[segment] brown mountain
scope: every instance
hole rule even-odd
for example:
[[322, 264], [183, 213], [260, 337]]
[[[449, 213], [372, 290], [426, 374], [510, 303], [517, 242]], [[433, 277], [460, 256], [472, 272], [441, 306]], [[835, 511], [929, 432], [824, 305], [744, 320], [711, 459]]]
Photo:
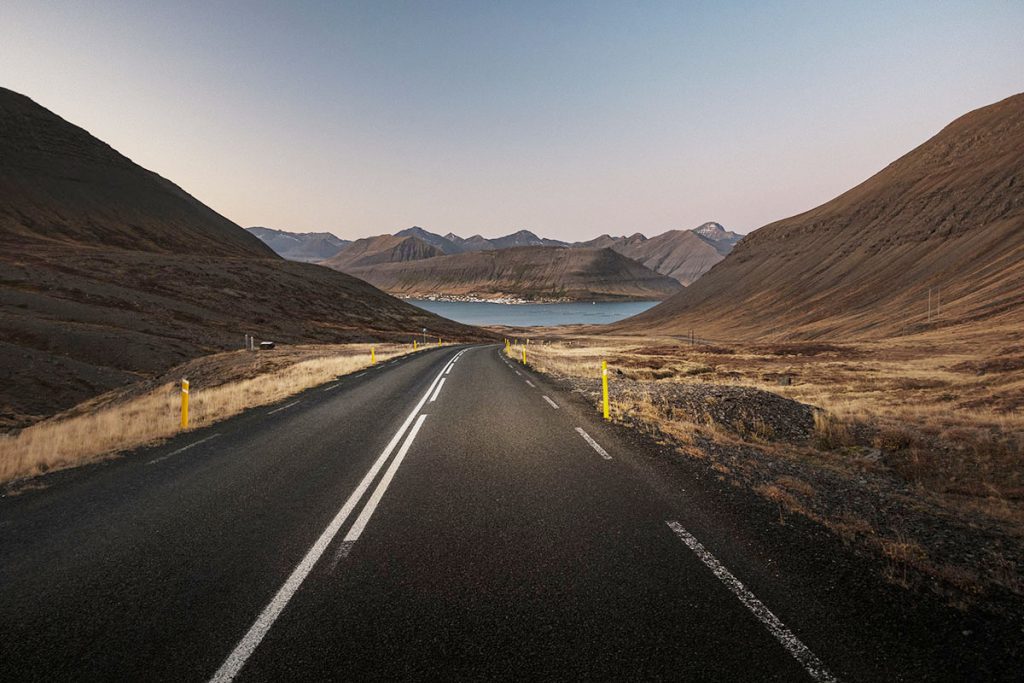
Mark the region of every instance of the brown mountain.
[[253, 235], [198, 202], [172, 183], [136, 165], [100, 141], [24, 97], [5, 89], [0, 92], [0, 427], [19, 427], [113, 388], [158, 374], [185, 360], [208, 353], [241, 347], [244, 333], [284, 342], [332, 342], [356, 340], [407, 340], [410, 333], [424, 328], [450, 338], [479, 336], [482, 332], [433, 315], [388, 296], [362, 281], [319, 266], [283, 261]]
[[672, 230], [646, 240], [631, 243], [626, 242], [612, 246], [611, 248], [641, 263], [650, 269], [673, 278], [685, 285], [690, 285], [725, 257], [714, 243], [701, 237], [692, 230]]
[[484, 298], [513, 297], [529, 299], [613, 300], [620, 299], [663, 299], [682, 288], [676, 281], [656, 273], [610, 249], [592, 249], [553, 247], [519, 247], [491, 251], [463, 253], [405, 262], [384, 264], [348, 269], [350, 273], [366, 280], [391, 293], [409, 297], [444, 296], [471, 296]]
[[439, 256], [444, 252], [416, 236], [381, 235], [376, 237], [362, 238], [352, 242], [331, 258], [321, 262], [325, 266], [349, 273], [352, 269], [386, 263], [398, 263]]
[[606, 234], [590, 241], [574, 243], [578, 247], [608, 247], [641, 263], [650, 269], [673, 278], [685, 285], [690, 285], [725, 257], [742, 236], [726, 230], [718, 223], [710, 222], [691, 230], [672, 230], [651, 238], [639, 233], [630, 236], [614, 237]]
[[[964, 335], [980, 331], [1024, 329], [1024, 152], [1024, 94], [1019, 94], [959, 118], [929, 140], [851, 190], [810, 211], [766, 226], [744, 238], [721, 263], [683, 292], [653, 308], [612, 328], [620, 331], [681, 333], [693, 327], [709, 337], [749, 339], [771, 332], [796, 338], [844, 339], [885, 336], [941, 328]], [[929, 321], [929, 288], [941, 303], [941, 312]]]

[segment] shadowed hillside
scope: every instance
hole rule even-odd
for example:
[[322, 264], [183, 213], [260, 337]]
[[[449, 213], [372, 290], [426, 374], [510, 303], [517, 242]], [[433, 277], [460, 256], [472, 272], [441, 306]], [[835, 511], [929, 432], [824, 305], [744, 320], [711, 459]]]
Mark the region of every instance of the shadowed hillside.
[[0, 241], [8, 245], [59, 243], [83, 244], [166, 253], [274, 258], [273, 252], [258, 239], [199, 202], [171, 182], [139, 166], [96, 138], [18, 93], [0, 87]]
[[1024, 93], [972, 112], [947, 125], [940, 133], [861, 184], [818, 208], [767, 226], [745, 237], [721, 263], [684, 291], [652, 309], [614, 326], [620, 332], [684, 334], [695, 327], [704, 336], [728, 339], [781, 338], [865, 338], [944, 330], [960, 334], [1020, 330], [1024, 324], [1024, 150]]
[[281, 342], [406, 341], [423, 328], [445, 337], [478, 337], [483, 333], [398, 301], [362, 281], [319, 266], [284, 261], [251, 234], [205, 206], [168, 181], [136, 165], [105, 144], [20, 95], [0, 89], [0, 386], [0, 427], [22, 426], [110, 389], [154, 374], [194, 357], [242, 346], [244, 333]]

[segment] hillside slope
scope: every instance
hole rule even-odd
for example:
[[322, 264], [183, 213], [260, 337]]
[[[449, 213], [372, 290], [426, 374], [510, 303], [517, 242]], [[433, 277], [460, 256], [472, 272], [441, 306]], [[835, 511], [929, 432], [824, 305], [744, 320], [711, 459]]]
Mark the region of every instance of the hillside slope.
[[409, 297], [444, 296], [470, 296], [484, 298], [513, 297], [528, 299], [613, 300], [618, 299], [662, 299], [682, 288], [679, 284], [609, 249], [574, 249], [558, 247], [520, 247], [484, 252], [472, 252], [399, 263], [393, 263], [351, 269], [347, 271], [391, 293]]
[[[747, 236], [721, 263], [683, 292], [644, 313], [611, 327], [612, 331], [682, 333], [694, 327], [707, 336], [734, 339], [766, 338], [867, 338], [944, 329], [965, 334], [979, 330], [1020, 330], [1024, 324], [1024, 153], [1024, 93], [961, 116], [923, 144], [856, 187], [811, 211], [768, 225]], [[929, 288], [933, 291], [933, 309], [929, 317]], [[941, 313], [934, 305], [941, 287]]]
[[22, 426], [115, 387], [152, 376], [186, 360], [217, 351], [239, 348], [246, 333], [281, 342], [405, 341], [424, 328], [448, 338], [479, 338], [483, 332], [439, 317], [395, 299], [355, 278], [319, 266], [283, 261], [254, 236], [196, 201], [171, 183], [135, 165], [108, 146], [22, 96], [2, 90], [0, 102], [0, 429]]
[[57, 242], [146, 250], [151, 252], [273, 258], [273, 250], [166, 179], [138, 166], [93, 136], [19, 94], [0, 87], [0, 244], [52, 243]]

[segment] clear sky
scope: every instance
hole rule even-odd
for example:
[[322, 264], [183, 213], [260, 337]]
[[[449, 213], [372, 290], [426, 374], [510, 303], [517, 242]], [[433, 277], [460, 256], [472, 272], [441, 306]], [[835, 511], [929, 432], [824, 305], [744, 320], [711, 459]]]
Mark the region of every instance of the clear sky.
[[436, 231], [493, 236], [523, 228], [561, 239], [692, 227], [712, 219], [742, 233], [820, 204], [879, 170], [963, 113], [1024, 90], [1024, 1], [948, 2], [523, 2], [194, 2], [1, 0], [0, 5], [0, 84], [28, 95], [239, 223], [356, 237], [420, 225]]

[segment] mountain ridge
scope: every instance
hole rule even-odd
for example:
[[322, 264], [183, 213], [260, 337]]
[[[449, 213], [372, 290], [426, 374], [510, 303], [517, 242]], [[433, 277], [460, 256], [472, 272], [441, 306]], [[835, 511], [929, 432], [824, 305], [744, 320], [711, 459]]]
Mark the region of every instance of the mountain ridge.
[[540, 246], [528, 246], [439, 256], [400, 263], [386, 263], [360, 267], [349, 267], [347, 272], [396, 295], [412, 298], [426, 298], [432, 296], [488, 298], [512, 298], [530, 300], [639, 300], [662, 299], [683, 287], [674, 280], [657, 273], [610, 249], [592, 249]]
[[245, 228], [249, 232], [255, 235], [283, 258], [290, 260], [306, 262], [317, 262], [331, 257], [335, 255], [351, 241], [342, 239], [329, 232], [312, 232], [298, 233], [258, 226]]

